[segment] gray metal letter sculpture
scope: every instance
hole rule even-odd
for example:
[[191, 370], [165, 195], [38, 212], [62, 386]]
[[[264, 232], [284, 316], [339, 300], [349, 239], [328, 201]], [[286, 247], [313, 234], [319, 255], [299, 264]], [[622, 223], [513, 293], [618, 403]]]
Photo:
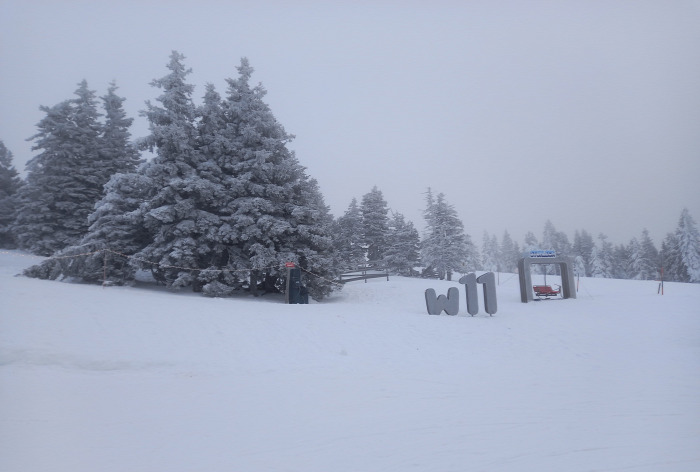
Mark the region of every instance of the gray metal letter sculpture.
[[[467, 312], [472, 316], [476, 315], [479, 309], [477, 284], [483, 285], [485, 311], [490, 315], [496, 314], [497, 308], [497, 302], [494, 273], [488, 272], [477, 278], [473, 272], [465, 275], [459, 279], [459, 284], [465, 284]], [[434, 289], [427, 289], [425, 292], [427, 310], [430, 315], [438, 315], [444, 310], [449, 315], [453, 316], [458, 314], [459, 310], [459, 292], [457, 288], [452, 287], [448, 289], [447, 296], [443, 295], [437, 296]]]
[[459, 292], [457, 288], [452, 287], [448, 289], [447, 296], [441, 294], [438, 298], [434, 289], [427, 289], [425, 292], [426, 303], [429, 315], [439, 315], [444, 310], [449, 315], [457, 315], [459, 308]]
[[493, 272], [488, 272], [477, 278], [477, 282], [484, 285], [483, 286], [484, 303], [485, 311], [490, 315], [496, 314], [497, 309], [496, 284], [495, 276]]
[[477, 280], [475, 273], [470, 273], [463, 276], [459, 279], [459, 283], [465, 285], [466, 292], [466, 296], [467, 312], [472, 316], [478, 314], [479, 307], [478, 303]]

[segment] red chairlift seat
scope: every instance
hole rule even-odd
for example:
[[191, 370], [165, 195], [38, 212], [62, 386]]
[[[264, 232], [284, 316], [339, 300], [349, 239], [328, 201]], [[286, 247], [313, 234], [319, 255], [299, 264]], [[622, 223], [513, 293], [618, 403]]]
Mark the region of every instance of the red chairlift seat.
[[549, 285], [534, 285], [533, 288], [535, 295], [539, 298], [546, 298], [558, 296], [561, 292], [561, 287], [557, 285], [556, 289]]

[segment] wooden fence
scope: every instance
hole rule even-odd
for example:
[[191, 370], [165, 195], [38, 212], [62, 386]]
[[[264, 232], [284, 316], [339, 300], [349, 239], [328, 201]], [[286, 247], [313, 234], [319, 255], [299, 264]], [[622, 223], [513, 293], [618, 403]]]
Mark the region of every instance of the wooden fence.
[[339, 282], [344, 283], [361, 280], [367, 281], [367, 279], [374, 278], [381, 278], [386, 277], [387, 281], [389, 281], [389, 273], [388, 268], [380, 263], [379, 264], [373, 263], [368, 263], [359, 266], [358, 268], [342, 273], [339, 277]]

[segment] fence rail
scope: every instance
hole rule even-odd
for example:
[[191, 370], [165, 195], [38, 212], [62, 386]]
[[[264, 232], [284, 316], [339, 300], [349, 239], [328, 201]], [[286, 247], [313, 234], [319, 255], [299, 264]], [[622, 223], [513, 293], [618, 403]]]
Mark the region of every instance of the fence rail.
[[381, 278], [386, 277], [387, 281], [389, 281], [389, 271], [387, 267], [377, 264], [369, 263], [365, 265], [364, 264], [355, 269], [340, 274], [339, 278], [339, 282], [344, 284], [344, 283], [361, 280], [367, 281], [367, 279], [376, 278]]

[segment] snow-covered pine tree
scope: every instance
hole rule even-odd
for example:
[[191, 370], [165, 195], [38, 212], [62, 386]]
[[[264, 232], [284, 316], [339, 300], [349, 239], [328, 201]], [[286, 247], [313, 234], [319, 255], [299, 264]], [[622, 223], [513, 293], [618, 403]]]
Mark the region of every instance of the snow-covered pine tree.
[[[530, 251], [542, 249], [541, 245], [533, 232], [529, 231], [525, 234], [523, 250], [526, 253], [530, 252]], [[535, 265], [531, 270], [537, 273], [544, 274], [546, 270], [547, 265]]]
[[225, 271], [218, 270], [201, 271], [195, 281], [208, 296], [221, 296], [243, 288], [255, 293], [261, 283], [266, 289], [282, 286], [284, 261], [294, 261], [309, 274], [305, 282], [313, 298], [319, 299], [331, 292], [338, 262], [333, 256], [331, 230], [332, 219], [315, 180], [309, 177], [286, 144], [293, 139], [276, 119], [263, 99], [266, 93], [262, 85], [250, 86], [253, 69], [244, 57], [238, 69], [238, 79], [228, 79], [227, 97], [222, 101], [211, 86], [207, 87], [204, 104], [201, 108], [199, 125], [201, 162], [198, 167], [198, 175], [206, 181], [198, 184], [198, 192], [206, 189], [196, 207], [206, 212], [206, 218], [198, 221], [200, 232], [197, 238], [199, 258], [211, 267], [224, 267]]
[[651, 238], [647, 229], [645, 228], [642, 232], [640, 243], [638, 262], [638, 275], [641, 280], [654, 280], [658, 277], [659, 271], [659, 253]]
[[595, 244], [592, 236], [587, 231], [583, 230], [580, 231], [576, 230], [574, 236], [574, 243], [572, 249], [572, 254], [576, 257], [581, 257], [584, 271], [579, 275], [588, 276], [591, 274], [591, 269], [592, 251]]
[[608, 278], [614, 278], [614, 248], [612, 243], [607, 240], [607, 236], [602, 233], [600, 233], [598, 238], [600, 242], [600, 247], [594, 246], [592, 253], [591, 272], [591, 277]]
[[498, 271], [500, 265], [499, 260], [499, 247], [497, 239], [495, 235], [491, 236], [486, 230], [483, 235], [481, 258], [481, 266], [482, 270], [494, 272]]
[[548, 250], [555, 250], [556, 240], [557, 234], [556, 236], [557, 231], [553, 224], [550, 220], [546, 220], [543, 232], [543, 236], [541, 240], [541, 249]]
[[470, 236], [465, 234], [462, 221], [458, 218], [456, 210], [445, 200], [445, 196], [441, 193], [434, 199], [431, 191], [429, 188], [426, 199], [426, 209], [424, 213], [426, 221], [426, 233], [422, 243], [421, 259], [426, 266], [426, 272], [434, 271], [441, 280], [446, 279], [451, 280], [452, 274], [457, 271], [462, 272], [479, 268], [479, 259], [476, 248], [472, 242]]
[[516, 244], [512, 239], [508, 231], [505, 229], [501, 242], [499, 250], [499, 259], [501, 262], [501, 271], [510, 273], [515, 271], [517, 268], [518, 261], [520, 257], [520, 251]]
[[399, 275], [406, 276], [411, 276], [415, 274], [414, 267], [419, 266], [420, 237], [412, 222], [405, 219], [404, 215], [398, 212], [392, 212], [392, 216], [389, 222], [389, 230], [387, 236], [387, 247], [384, 259], [389, 270]]
[[[152, 85], [164, 88], [165, 92], [159, 99], [164, 107], [156, 107], [147, 102], [148, 110], [144, 113], [150, 121], [151, 135], [143, 141], [143, 146], [157, 151], [156, 157], [139, 168], [140, 175], [118, 173], [110, 183], [107, 196], [97, 204], [96, 212], [91, 218], [94, 234], [86, 236], [87, 242], [66, 249], [69, 254], [81, 253], [87, 249], [101, 250], [105, 248], [124, 251], [127, 256], [137, 256], [130, 261], [135, 266], [129, 269], [123, 267], [116, 269], [122, 276], [120, 282], [127, 281], [138, 267], [151, 270], [157, 280], [170, 284], [180, 276], [180, 269], [160, 266], [176, 262], [185, 265], [179, 256], [185, 251], [178, 245], [182, 230], [188, 227], [187, 223], [176, 226], [184, 220], [190, 203], [180, 192], [194, 174], [195, 152], [194, 107], [189, 98], [193, 88], [183, 81], [187, 73], [181, 63], [182, 56], [173, 51], [170, 62], [171, 74], [162, 79], [153, 81]], [[97, 263], [94, 257], [90, 262], [72, 264], [68, 267], [64, 264], [43, 264], [41, 268], [30, 268], [29, 275], [54, 278], [63, 275], [76, 275], [92, 281]], [[116, 228], [121, 230], [113, 238], [109, 231]]]
[[[250, 86], [253, 69], [244, 57], [237, 69], [239, 74], [236, 79], [227, 79], [228, 89], [222, 108], [226, 126], [219, 134], [224, 147], [219, 165], [225, 176], [223, 182], [229, 201], [222, 216], [221, 231], [231, 243], [225, 254], [227, 267], [232, 268], [234, 274], [247, 274], [248, 283], [238, 278], [238, 282], [255, 293], [259, 282], [279, 281], [282, 276], [281, 267], [285, 261], [297, 262], [302, 268], [317, 275], [313, 281], [307, 280], [312, 297], [320, 298], [330, 291], [334, 265], [331, 248], [330, 225], [332, 220], [318, 188], [317, 182], [306, 175], [305, 171], [287, 145], [293, 138], [276, 119], [263, 99], [266, 93], [263, 85]], [[218, 282], [230, 286], [230, 282]]]
[[37, 124], [39, 132], [29, 139], [36, 141], [32, 149], [42, 151], [27, 163], [28, 173], [26, 183], [18, 193], [18, 211], [14, 229], [19, 247], [41, 255], [49, 255], [58, 250], [78, 242], [88, 229], [88, 217], [94, 205], [102, 196], [107, 176], [100, 171], [99, 140], [101, 132], [94, 92], [88, 89], [87, 82], [82, 81], [75, 93], [77, 98], [60, 103], [52, 107], [40, 107], [47, 115]]
[[689, 278], [686, 267], [683, 263], [679, 245], [674, 231], [667, 234], [665, 238], [662, 242], [660, 254], [661, 264], [663, 271], [663, 276], [664, 280], [671, 281], [687, 282]]
[[523, 250], [527, 252], [534, 250], [540, 249], [540, 245], [536, 237], [533, 232], [529, 231], [525, 234]]
[[[124, 284], [134, 279], [135, 268], [125, 256], [133, 254], [145, 246], [150, 241], [144, 227], [142, 215], [139, 211], [140, 204], [146, 200], [153, 187], [148, 177], [134, 173], [141, 161], [138, 151], [132, 143], [129, 129], [134, 119], [127, 118], [123, 106], [124, 98], [115, 95], [117, 87], [114, 82], [109, 85], [107, 94], [102, 97], [105, 120], [99, 142], [100, 171], [107, 180], [103, 188], [104, 197], [96, 203], [93, 211], [88, 218], [89, 229], [79, 244], [65, 248], [56, 253], [57, 259], [51, 260], [28, 270], [26, 274], [42, 278], [75, 277], [91, 282], [107, 281], [114, 284]], [[71, 257], [79, 254], [88, 254], [80, 257]], [[103, 249], [110, 249], [106, 254]]]
[[133, 281], [137, 266], [129, 261], [129, 257], [150, 243], [150, 235], [146, 230], [143, 223], [143, 214], [140, 209], [141, 204], [152, 194], [152, 182], [144, 175], [137, 173], [117, 174], [105, 185], [106, 196], [96, 204], [96, 208], [89, 218], [90, 228], [79, 244], [67, 247], [55, 253], [55, 258], [47, 260], [26, 270], [25, 275], [38, 278], [51, 279], [70, 277], [79, 278], [87, 282], [101, 282], [105, 280], [109, 283], [119, 285]]
[[101, 161], [101, 171], [105, 176], [101, 179], [106, 183], [115, 173], [130, 173], [135, 172], [138, 166], [143, 162], [138, 151], [131, 141], [131, 134], [129, 130], [133, 122], [133, 118], [128, 118], [123, 108], [124, 98], [116, 94], [117, 87], [115, 82], [111, 82], [106, 95], [102, 97], [105, 120], [102, 129], [101, 139], [99, 145], [99, 150]]
[[363, 233], [363, 244], [366, 248], [368, 262], [383, 261], [387, 245], [386, 241], [388, 229], [388, 207], [381, 191], [375, 185], [371, 191], [363, 196], [360, 207], [362, 215]]
[[[291, 201], [286, 206], [287, 219], [292, 229], [288, 236], [280, 236], [280, 245], [278, 251], [278, 259], [281, 264], [283, 256], [286, 260], [296, 260], [301, 268], [306, 272], [305, 283], [311, 297], [317, 300], [321, 300], [333, 291], [343, 287], [331, 281], [340, 273], [340, 261], [333, 250], [333, 218], [328, 207], [325, 202], [317, 181], [302, 171], [300, 178], [293, 186], [293, 193]], [[279, 271], [271, 270], [266, 273], [281, 281]]]
[[12, 152], [8, 150], [4, 143], [0, 140], [0, 248], [10, 249], [15, 247], [15, 243], [11, 228], [15, 218], [16, 212], [16, 203], [15, 196], [22, 183], [12, 162], [13, 158]]
[[575, 256], [574, 263], [574, 268], [575, 274], [578, 276], [582, 276], [580, 275], [586, 276], [586, 271], [585, 264], [584, 260], [582, 256], [578, 255], [579, 256]]
[[684, 280], [680, 281], [697, 283], [700, 282], [700, 234], [693, 218], [687, 208], [683, 208], [677, 227], [674, 234], [679, 253], [682, 266], [681, 274]]
[[[157, 281], [173, 288], [192, 286], [195, 291], [202, 290], [212, 274], [224, 276], [218, 267], [224, 267], [221, 242], [233, 242], [230, 234], [221, 234], [222, 224], [218, 211], [231, 212], [226, 206], [231, 197], [225, 194], [231, 191], [223, 186], [217, 163], [211, 159], [217, 152], [215, 143], [225, 138], [216, 137], [216, 123], [208, 132], [199, 128], [216, 115], [217, 96], [209, 86], [204, 105], [210, 108], [208, 116], [199, 123], [200, 112], [192, 101], [193, 86], [186, 80], [191, 71], [183, 65], [184, 56], [173, 50], [167, 67], [170, 72], [165, 76], [150, 83], [163, 91], [157, 99], [160, 106], [147, 102], [147, 109], [143, 113], [149, 120], [151, 133], [142, 143], [157, 155], [143, 166], [142, 172], [149, 179], [156, 190], [141, 207], [145, 227], [151, 239], [148, 245], [135, 254], [134, 259], [142, 269], [150, 269]], [[234, 280], [229, 272], [227, 282]]]
[[641, 246], [637, 238], [632, 238], [626, 247], [623, 248], [624, 254], [624, 260], [622, 264], [624, 268], [624, 277], [618, 277], [628, 279], [641, 280], [640, 254]]
[[[105, 112], [105, 122], [97, 145], [99, 158], [98, 168], [94, 171], [103, 179], [109, 179], [103, 186], [104, 197], [95, 204], [93, 212], [88, 216], [88, 230], [79, 242], [58, 251], [53, 258], [24, 271], [27, 276], [51, 279], [73, 277], [92, 282], [102, 282], [106, 276], [108, 283], [123, 284], [133, 280], [136, 269], [125, 256], [130, 256], [147, 245], [150, 239], [143, 223], [143, 215], [139, 208], [153, 193], [155, 187], [147, 176], [135, 173], [140, 160], [138, 152], [131, 143], [129, 128], [133, 120], [127, 118], [122, 106], [124, 99], [116, 95], [116, 86], [113, 82], [102, 100]], [[104, 249], [110, 250], [105, 254]]]
[[[541, 241], [541, 249], [554, 250], [558, 256], [569, 256], [571, 253], [571, 245], [566, 234], [557, 230], [550, 220], [547, 220], [543, 231], [543, 237]], [[547, 265], [545, 266], [550, 274], [559, 274], [560, 270], [559, 265]]]
[[334, 241], [334, 246], [339, 256], [343, 270], [353, 270], [366, 261], [365, 250], [363, 246], [363, 236], [362, 214], [356, 198], [353, 198], [344, 214], [337, 219], [337, 232]]

